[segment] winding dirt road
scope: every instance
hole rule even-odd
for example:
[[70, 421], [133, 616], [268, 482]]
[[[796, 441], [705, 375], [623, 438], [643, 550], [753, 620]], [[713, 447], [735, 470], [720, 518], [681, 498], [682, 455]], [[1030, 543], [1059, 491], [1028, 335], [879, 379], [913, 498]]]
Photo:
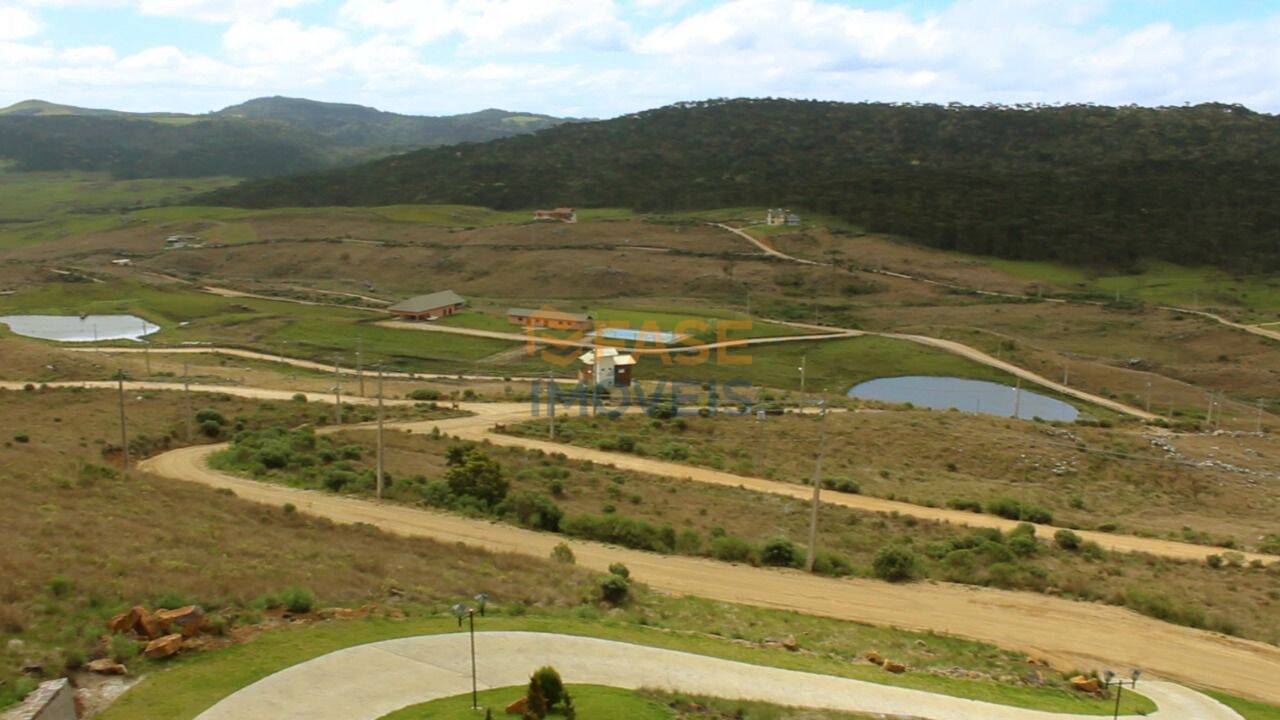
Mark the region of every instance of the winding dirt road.
[[[1118, 607], [1070, 601], [1048, 596], [930, 582], [898, 585], [859, 579], [830, 579], [787, 570], [772, 570], [728, 564], [702, 558], [658, 555], [521, 529], [517, 527], [375, 501], [304, 490], [240, 478], [210, 469], [205, 459], [220, 446], [199, 446], [172, 451], [142, 462], [140, 469], [160, 476], [230, 489], [244, 499], [279, 506], [292, 502], [300, 511], [346, 523], [368, 523], [393, 533], [431, 538], [447, 543], [460, 542], [494, 551], [547, 557], [556, 544], [567, 541], [581, 566], [604, 572], [612, 562], [625, 562], [637, 579], [660, 591], [875, 624], [948, 633], [1018, 649], [1065, 667], [1140, 667], [1165, 678], [1208, 685], [1273, 702], [1280, 702], [1280, 648], [1160, 622]], [[449, 421], [435, 423], [447, 429]]]

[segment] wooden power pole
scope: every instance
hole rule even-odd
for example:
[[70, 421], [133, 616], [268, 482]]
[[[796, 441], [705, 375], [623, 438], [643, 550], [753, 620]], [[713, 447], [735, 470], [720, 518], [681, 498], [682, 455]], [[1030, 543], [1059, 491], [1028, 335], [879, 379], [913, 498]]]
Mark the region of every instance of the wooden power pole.
[[379, 364], [377, 376], [377, 434], [376, 457], [376, 498], [381, 499], [383, 495], [384, 485], [384, 416], [383, 393], [383, 368]]
[[807, 553], [805, 566], [806, 572], [812, 572], [815, 564], [817, 539], [817, 528], [821, 488], [822, 484], [821, 471], [823, 455], [825, 449], [826, 423], [827, 408], [825, 396], [820, 402], [820, 416], [819, 421], [820, 427], [818, 447], [816, 456], [812, 481], [813, 488]]
[[123, 370], [119, 370], [117, 375], [118, 385], [119, 420], [120, 420], [121, 440], [122, 462], [122, 474], [127, 476], [130, 463], [127, 426], [125, 407], [125, 392], [124, 385], [125, 375]]
[[342, 425], [341, 381], [341, 376], [340, 371], [339, 358], [335, 356], [334, 364], [335, 396], [335, 407], [334, 411], [335, 425]]
[[184, 363], [183, 374], [184, 401], [185, 407], [185, 418], [186, 438], [188, 443], [193, 442], [193, 416], [189, 383], [189, 367], [187, 363]]

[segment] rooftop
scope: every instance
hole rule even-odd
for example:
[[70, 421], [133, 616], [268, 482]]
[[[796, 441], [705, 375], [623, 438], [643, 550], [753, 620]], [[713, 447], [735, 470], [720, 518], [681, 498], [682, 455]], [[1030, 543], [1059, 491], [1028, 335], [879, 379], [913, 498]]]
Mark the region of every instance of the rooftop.
[[421, 313], [434, 309], [459, 304], [465, 304], [466, 300], [452, 290], [446, 290], [438, 292], [412, 297], [390, 306], [388, 310], [394, 312]]

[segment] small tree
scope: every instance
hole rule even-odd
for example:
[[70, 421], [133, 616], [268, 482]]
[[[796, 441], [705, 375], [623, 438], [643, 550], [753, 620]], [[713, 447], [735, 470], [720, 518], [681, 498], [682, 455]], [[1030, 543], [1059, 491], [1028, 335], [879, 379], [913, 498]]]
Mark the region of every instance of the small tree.
[[1080, 536], [1074, 532], [1068, 529], [1060, 529], [1055, 533], [1054, 538], [1055, 543], [1062, 549], [1070, 551], [1074, 551], [1080, 548], [1082, 540]]
[[531, 676], [526, 697], [526, 708], [523, 716], [524, 720], [543, 720], [546, 716], [549, 708], [537, 675]]
[[909, 549], [892, 545], [880, 548], [873, 561], [873, 569], [876, 576], [881, 579], [891, 582], [899, 582], [908, 580], [913, 577], [916, 566], [916, 557]]
[[458, 464], [453, 464], [452, 457], [449, 461], [452, 465], [445, 475], [445, 480], [455, 495], [475, 498], [488, 508], [493, 508], [505, 498], [509, 487], [508, 481], [504, 478], [501, 465], [489, 457], [479, 453], [471, 452]]
[[561, 542], [554, 547], [551, 553], [551, 558], [563, 564], [574, 564], [576, 559], [572, 550], [567, 544]]
[[611, 563], [608, 568], [609, 573], [624, 578], [630, 578], [630, 572], [626, 565], [619, 563]]
[[629, 581], [624, 577], [619, 575], [611, 574], [605, 577], [600, 583], [601, 598], [606, 602], [612, 605], [618, 605], [626, 601], [630, 594], [630, 586]]
[[535, 672], [532, 680], [538, 684], [548, 710], [554, 707], [561, 702], [565, 695], [563, 680], [557, 670], [550, 666], [544, 666]]

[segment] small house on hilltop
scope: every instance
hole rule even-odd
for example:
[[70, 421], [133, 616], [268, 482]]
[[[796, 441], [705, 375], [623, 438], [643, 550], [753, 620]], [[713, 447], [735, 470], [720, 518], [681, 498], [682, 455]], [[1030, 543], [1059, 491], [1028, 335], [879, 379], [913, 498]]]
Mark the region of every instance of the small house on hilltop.
[[766, 216], [766, 225], [781, 225], [796, 226], [800, 225], [800, 218], [797, 214], [785, 209], [778, 208], [768, 210]]
[[580, 364], [579, 377], [584, 384], [602, 387], [629, 387], [632, 382], [632, 371], [637, 361], [633, 355], [621, 353], [617, 348], [603, 347], [585, 353], [579, 357]]
[[564, 312], [548, 309], [535, 310], [520, 308], [510, 308], [507, 313], [508, 322], [515, 325], [519, 325], [529, 328], [542, 328], [572, 330], [589, 330], [592, 326], [592, 319], [590, 315]]
[[387, 308], [390, 313], [400, 318], [419, 321], [448, 316], [459, 312], [466, 304], [466, 300], [451, 290], [446, 290], [434, 293], [412, 297], [395, 304]]
[[535, 210], [533, 216], [533, 220], [550, 220], [571, 223], [577, 222], [576, 211], [572, 208], [560, 207], [549, 210]]

